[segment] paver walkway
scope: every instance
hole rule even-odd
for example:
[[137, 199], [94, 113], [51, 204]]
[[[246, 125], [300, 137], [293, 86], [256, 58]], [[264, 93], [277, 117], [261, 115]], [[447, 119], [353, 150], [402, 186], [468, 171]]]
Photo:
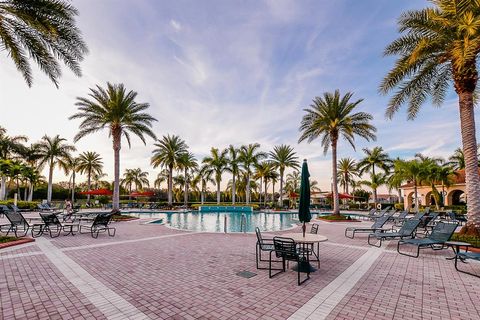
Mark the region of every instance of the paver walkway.
[[[101, 234], [98, 239], [92, 239], [88, 234], [54, 238], [44, 237], [32, 244], [0, 250], [0, 319], [125, 319], [129, 318], [172, 319], [399, 319], [480, 319], [480, 279], [456, 272], [451, 261], [444, 260], [452, 251], [434, 252], [426, 249], [418, 259], [401, 256], [394, 251], [395, 242], [380, 249], [368, 246], [364, 235], [353, 240], [343, 237], [344, 224], [320, 222], [320, 233], [326, 235], [330, 240], [320, 245], [321, 267], [303, 286], [296, 286], [296, 272], [289, 271], [269, 280], [267, 270], [256, 270], [254, 252], [256, 237], [252, 234], [228, 234], [192, 233], [176, 230], [159, 225], [144, 225], [137, 221], [116, 223], [117, 235], [113, 238]], [[248, 279], [235, 275], [240, 271], [250, 271], [258, 275]], [[480, 272], [480, 265], [470, 263], [461, 267]]]

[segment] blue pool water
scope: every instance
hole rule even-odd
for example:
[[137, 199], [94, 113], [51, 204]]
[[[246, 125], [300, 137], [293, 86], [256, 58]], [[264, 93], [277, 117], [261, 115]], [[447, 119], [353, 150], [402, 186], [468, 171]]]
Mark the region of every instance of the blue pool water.
[[[277, 213], [255, 212], [248, 213], [234, 212], [202, 212], [193, 211], [189, 212], [126, 212], [126, 214], [143, 218], [151, 218], [157, 220], [162, 219], [164, 223], [168, 224], [172, 227], [179, 229], [200, 232], [224, 232], [224, 219], [227, 218], [227, 232], [255, 232], [255, 227], [259, 227], [261, 231], [278, 231], [288, 229], [298, 223], [298, 214], [294, 213]], [[242, 222], [243, 218], [246, 226], [244, 230], [241, 230]]]

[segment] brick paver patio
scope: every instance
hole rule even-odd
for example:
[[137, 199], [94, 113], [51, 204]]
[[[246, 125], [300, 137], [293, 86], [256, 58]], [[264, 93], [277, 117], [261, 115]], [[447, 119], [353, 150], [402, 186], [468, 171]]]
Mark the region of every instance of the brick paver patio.
[[[193, 233], [176, 230], [160, 225], [143, 225], [144, 219], [135, 221], [115, 223], [117, 234], [113, 239], [102, 233], [97, 240], [88, 235], [62, 236], [53, 240], [46, 235], [33, 243], [0, 250], [0, 319], [273, 319], [407, 319], [480, 319], [480, 279], [459, 273], [454, 269], [453, 262], [445, 259], [453, 253], [447, 250], [436, 252], [424, 250], [418, 259], [401, 256], [395, 252], [395, 241], [379, 249], [366, 245], [366, 235], [360, 235], [353, 240], [343, 237], [344, 224], [320, 222], [319, 233], [327, 236], [330, 241], [320, 244], [321, 264], [320, 270], [311, 274], [311, 279], [301, 286], [296, 285], [296, 273], [291, 270], [272, 279], [268, 279], [268, 270], [255, 270], [255, 234], [229, 234]], [[479, 263], [469, 263], [461, 267], [480, 273]], [[248, 279], [235, 275], [240, 271], [249, 271], [258, 274]], [[356, 225], [369, 225], [368, 221]]]

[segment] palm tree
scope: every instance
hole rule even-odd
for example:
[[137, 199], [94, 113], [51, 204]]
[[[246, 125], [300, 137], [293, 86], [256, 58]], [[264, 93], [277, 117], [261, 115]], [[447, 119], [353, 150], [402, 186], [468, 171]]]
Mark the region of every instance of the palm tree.
[[351, 158], [341, 158], [338, 163], [338, 175], [340, 184], [343, 188], [343, 192], [347, 194], [349, 193], [349, 187], [351, 183], [352, 179], [353, 181], [355, 177], [358, 177], [358, 171], [357, 164], [355, 160]]
[[259, 163], [255, 166], [255, 170], [254, 177], [259, 180], [260, 180], [260, 203], [261, 201], [261, 192], [262, 182], [263, 180], [264, 188], [264, 205], [266, 205], [267, 191], [268, 181], [273, 174], [275, 170], [275, 166], [272, 162], [268, 161], [264, 161]]
[[[0, 160], [6, 160], [10, 159], [15, 158], [15, 156], [19, 155], [23, 152], [25, 148], [22, 142], [27, 142], [28, 138], [24, 136], [8, 136], [6, 129], [0, 126]], [[7, 176], [0, 173], [1, 178], [0, 193], [0, 200], [4, 200], [6, 192], [6, 182]]]
[[198, 167], [198, 165], [195, 157], [193, 153], [188, 152], [184, 152], [186, 153], [181, 154], [178, 164], [179, 164], [179, 169], [183, 169], [184, 171], [184, 179], [185, 177], [184, 186], [184, 205], [187, 206], [188, 204], [188, 188], [190, 183], [192, 179], [192, 175], [189, 172], [189, 170], [192, 171]]
[[125, 137], [130, 148], [130, 135], [133, 134], [140, 138], [143, 143], [146, 144], [144, 134], [156, 139], [155, 134], [151, 131], [152, 122], [157, 120], [145, 112], [142, 112], [149, 108], [149, 103], [137, 103], [135, 100], [138, 94], [134, 91], [127, 92], [123, 84], [119, 84], [113, 85], [108, 82], [106, 90], [97, 85], [95, 89], [91, 88], [89, 98], [78, 97], [76, 105], [78, 106], [79, 112], [70, 117], [70, 119], [83, 119], [80, 125], [80, 130], [74, 138], [75, 142], [79, 140], [85, 136], [103, 129], [108, 129], [109, 134], [112, 138], [114, 153], [114, 180], [113, 203], [113, 212], [119, 212], [119, 200], [120, 160], [121, 138]]
[[80, 161], [79, 157], [71, 157], [67, 159], [65, 169], [65, 174], [69, 174], [71, 172], [72, 185], [71, 194], [71, 199], [72, 205], [75, 201], [75, 183], [76, 173], [80, 171]]
[[465, 168], [465, 159], [463, 151], [461, 148], [457, 148], [454, 152], [452, 156], [449, 157], [449, 165], [450, 165], [456, 170], [466, 169]]
[[398, 160], [394, 162], [394, 175], [396, 175], [396, 179], [410, 181], [414, 184], [415, 204], [415, 209], [417, 213], [419, 211], [418, 192], [418, 187], [422, 182], [424, 178], [424, 168], [419, 160], [415, 159], [408, 161]]
[[231, 144], [228, 148], [228, 166], [226, 170], [231, 173], [232, 173], [232, 182], [231, 189], [232, 201], [232, 205], [235, 205], [236, 199], [236, 180], [240, 172], [240, 170], [239, 149], [238, 149], [232, 145]]
[[154, 187], [159, 189], [161, 188], [161, 184], [165, 181], [168, 181], [169, 173], [170, 172], [166, 169], [162, 169], [157, 175], [157, 177], [154, 182]]
[[42, 140], [38, 144], [38, 151], [41, 156], [40, 165], [48, 164], [49, 170], [48, 184], [47, 195], [47, 201], [50, 202], [52, 198], [53, 172], [56, 165], [66, 171], [67, 173], [68, 169], [68, 163], [71, 157], [71, 152], [76, 151], [76, 148], [72, 145], [67, 144], [65, 138], [62, 138], [58, 135], [51, 137], [46, 135], [42, 137]]
[[385, 55], [399, 56], [393, 68], [383, 80], [380, 86], [380, 91], [385, 94], [397, 89], [389, 102], [386, 114], [391, 118], [403, 104], [408, 104], [408, 119], [414, 119], [418, 113], [422, 104], [430, 97], [433, 104], [438, 106], [442, 104], [445, 98], [451, 82], [459, 98], [459, 109], [463, 150], [465, 157], [466, 193], [468, 200], [468, 205], [467, 209], [468, 221], [461, 233], [471, 232], [480, 237], [480, 178], [478, 170], [478, 162], [474, 107], [474, 93], [478, 82], [477, 57], [480, 52], [480, 24], [476, 22], [480, 19], [480, 13], [478, 1], [466, 1], [436, 0], [433, 7], [405, 12], [399, 20], [399, 29], [402, 35], [385, 48]]
[[252, 144], [241, 146], [239, 154], [239, 160], [245, 174], [246, 182], [246, 204], [250, 204], [250, 180], [252, 173], [253, 166], [263, 159], [267, 157], [266, 153], [260, 151], [256, 151], [261, 147], [259, 143]]
[[282, 192], [283, 188], [283, 181], [285, 169], [288, 168], [298, 169], [300, 167], [299, 164], [298, 158], [295, 153], [293, 147], [284, 144], [278, 146], [274, 146], [274, 150], [269, 153], [269, 155], [275, 165], [279, 170], [280, 174], [280, 197], [279, 201], [282, 205], [283, 201], [283, 196]]
[[18, 70], [23, 76], [28, 85], [32, 86], [33, 76], [28, 58], [31, 57], [58, 88], [58, 78], [62, 75], [58, 60], [60, 60], [78, 76], [82, 75], [79, 63], [88, 50], [75, 23], [75, 18], [78, 14], [77, 9], [65, 1], [53, 0], [3, 0], [0, 4], [0, 40], [2, 47], [12, 59]]
[[204, 170], [212, 173], [215, 177], [215, 183], [217, 187], [217, 204], [220, 204], [220, 185], [222, 177], [223, 172], [225, 171], [228, 164], [228, 157], [227, 159], [228, 148], [220, 152], [219, 149], [212, 147], [210, 151], [210, 156], [205, 157], [202, 161], [204, 165]]
[[[300, 183], [301, 179], [301, 175], [299, 170], [296, 170], [291, 173], [287, 174], [286, 179], [286, 183], [284, 187], [284, 191], [289, 195], [289, 200], [291, 200], [290, 198], [290, 194], [293, 193], [299, 193]], [[282, 202], [282, 206], [283, 208], [283, 204]]]
[[162, 136], [162, 140], [159, 140], [154, 144], [157, 148], [152, 151], [153, 155], [151, 159], [151, 163], [155, 169], [159, 166], [167, 168], [169, 172], [168, 181], [168, 205], [170, 206], [174, 203], [172, 202], [173, 178], [173, 169], [178, 167], [179, 162], [182, 155], [187, 152], [188, 147], [184, 140], [182, 140], [179, 136], [175, 135]]
[[22, 174], [27, 180], [29, 184], [29, 192], [28, 196], [27, 201], [32, 201], [33, 197], [34, 187], [39, 184], [43, 182], [44, 182], [44, 178], [41, 174], [36, 168], [32, 167], [28, 166], [30, 167], [26, 167], [26, 168]]
[[132, 193], [132, 188], [134, 185], [136, 190], [142, 190], [144, 186], [149, 186], [148, 173], [149, 172], [142, 171], [140, 167], [135, 169], [126, 169], [124, 173], [123, 178], [121, 181], [121, 185], [125, 188], [128, 189], [130, 194]]
[[359, 175], [369, 171], [374, 175], [376, 174], [375, 169], [376, 167], [382, 170], [386, 173], [388, 172], [391, 166], [392, 162], [386, 152], [384, 152], [382, 147], [375, 147], [372, 149], [364, 148], [363, 150], [366, 155], [358, 164]]
[[373, 192], [373, 201], [376, 207], [377, 201], [377, 189], [381, 186], [386, 184], [387, 182], [387, 175], [384, 173], [379, 173], [373, 174], [375, 173], [370, 173], [370, 181], [366, 180], [361, 181], [360, 184], [363, 185], [367, 186], [371, 188]]
[[209, 166], [204, 164], [200, 169], [196, 178], [200, 180], [201, 186], [201, 203], [203, 206], [205, 199], [205, 194], [207, 186], [208, 183], [212, 183], [216, 182], [212, 179], [213, 171], [209, 170]]
[[330, 147], [332, 151], [332, 167], [334, 215], [340, 215], [339, 206], [337, 168], [337, 147], [338, 139], [342, 137], [349, 142], [351, 146], [355, 149], [354, 141], [356, 135], [369, 141], [377, 139], [375, 135], [376, 129], [370, 122], [373, 118], [369, 113], [361, 112], [353, 113], [354, 109], [364, 100], [362, 99], [350, 103], [353, 93], [348, 92], [342, 97], [338, 89], [333, 93], [326, 92], [322, 97], [315, 97], [309, 109], [303, 109], [307, 114], [303, 116], [299, 129], [302, 133], [299, 139], [299, 143], [305, 140], [309, 143], [320, 137], [325, 155]]
[[[78, 171], [82, 174], [87, 173], [87, 185], [88, 191], [91, 190], [91, 181], [92, 175], [101, 174], [103, 169], [103, 163], [102, 158], [99, 153], [88, 151], [80, 154], [78, 158]], [[87, 202], [90, 202], [90, 193], [87, 196]], [[73, 199], [72, 202], [73, 204]]]
[[102, 181], [101, 179], [106, 177], [108, 175], [100, 171], [100, 173], [94, 174], [92, 175], [91, 180], [93, 181], [94, 189], [98, 189], [100, 184], [105, 184], [106, 181]]

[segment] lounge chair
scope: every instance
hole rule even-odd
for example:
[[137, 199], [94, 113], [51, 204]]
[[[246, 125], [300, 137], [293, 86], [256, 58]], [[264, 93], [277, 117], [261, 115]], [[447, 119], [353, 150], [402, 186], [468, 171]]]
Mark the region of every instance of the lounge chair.
[[407, 218], [408, 214], [408, 211], [401, 211], [398, 216], [393, 217], [394, 225], [395, 226], [402, 226], [404, 222]]
[[[441, 222], [437, 223], [428, 237], [429, 238], [399, 240], [397, 244], [397, 250], [400, 254], [416, 258], [419, 256], [420, 249], [429, 247], [435, 250], [440, 250], [444, 248], [444, 244], [449, 240], [455, 231], [458, 224], [456, 223], [448, 223]], [[400, 251], [400, 246], [406, 244], [415, 245], [417, 249], [414, 255], [403, 252]]]
[[13, 211], [18, 212], [28, 212], [33, 210], [30, 209], [21, 209], [17, 207], [19, 206], [12, 204], [14, 205], [10, 205], [10, 207]]
[[[54, 238], [59, 236], [62, 230], [67, 233], [65, 235], [71, 234], [74, 235], [74, 228], [75, 226], [78, 232], [79, 224], [69, 223], [62, 223], [55, 214], [51, 213], [46, 214], [44, 213], [39, 213], [44, 223], [44, 227], [42, 229], [41, 234], [48, 230], [50, 237]], [[55, 228], [55, 230], [52, 229]]]
[[[357, 233], [371, 233], [383, 229], [384, 224], [388, 221], [390, 217], [388, 216], [384, 216], [379, 218], [373, 223], [371, 227], [365, 228], [367, 227], [347, 227], [345, 230], [345, 237], [352, 239], [354, 238], [356, 232]], [[351, 235], [348, 234], [351, 233]]]
[[[400, 229], [396, 232], [387, 232], [377, 231], [368, 235], [368, 244], [374, 246], [381, 247], [383, 241], [389, 240], [409, 238], [413, 238], [415, 231], [419, 224], [421, 220], [407, 220]], [[370, 242], [373, 238], [377, 239], [377, 244]]]
[[467, 221], [467, 220], [463, 214], [458, 215], [454, 212], [452, 211], [448, 211], [447, 213], [448, 219], [449, 217], [450, 222], [455, 222], [460, 223], [458, 224], [462, 226], [464, 222], [465, 224]]
[[386, 207], [379, 212], [378, 214], [374, 214], [368, 217], [372, 220], [375, 220], [379, 218], [384, 216], [387, 212], [388, 211], [389, 211], [391, 207], [389, 206]]
[[425, 237], [429, 235], [433, 229], [436, 223], [436, 219], [439, 217], [439, 213], [435, 212], [432, 212], [427, 215], [423, 216], [420, 220], [420, 223], [418, 228], [423, 229], [423, 233]]
[[457, 251], [455, 257], [455, 269], [460, 272], [468, 274], [476, 277], [480, 277], [480, 273], [476, 274], [468, 271], [460, 270], [458, 267], [458, 260], [463, 261], [461, 262], [466, 262], [465, 260], [471, 259], [473, 260], [480, 261], [480, 253], [476, 252], [469, 252], [468, 250], [469, 246], [467, 246], [464, 252], [460, 251], [462, 250]]
[[[23, 216], [20, 212], [9, 211], [4, 213], [10, 223], [10, 226], [6, 234], [8, 235], [12, 230], [16, 237], [25, 237], [30, 229], [32, 237], [38, 236], [42, 234], [44, 225], [43, 223], [29, 223]], [[21, 231], [24, 233], [19, 235], [19, 231]], [[38, 227], [38, 231], [34, 232]]]
[[[86, 224], [80, 224], [79, 232], [82, 233], [82, 228], [84, 229], [88, 229], [91, 234], [93, 238], [98, 238], [98, 236], [99, 232], [103, 232], [107, 231], [109, 236], [114, 237], [116, 232], [116, 228], [108, 226], [114, 214], [110, 213], [99, 213], [95, 218], [92, 223], [88, 225]], [[113, 233], [110, 232], [113, 231]]]
[[[274, 246], [274, 250], [270, 251], [269, 268], [269, 279], [280, 273], [286, 271], [286, 261], [293, 261], [297, 262], [298, 285], [300, 285], [306, 281], [310, 278], [309, 273], [311, 272], [307, 271], [307, 278], [302, 281], [300, 277], [301, 269], [300, 263], [305, 263], [309, 264], [308, 257], [306, 258], [300, 255], [297, 250], [297, 246], [294, 240], [290, 238], [280, 237], [274, 237], [273, 240]], [[276, 258], [281, 259], [282, 265], [282, 269], [272, 269], [272, 262], [276, 262], [272, 258], [272, 254], [275, 254]], [[272, 270], [281, 270], [273, 275]]]

